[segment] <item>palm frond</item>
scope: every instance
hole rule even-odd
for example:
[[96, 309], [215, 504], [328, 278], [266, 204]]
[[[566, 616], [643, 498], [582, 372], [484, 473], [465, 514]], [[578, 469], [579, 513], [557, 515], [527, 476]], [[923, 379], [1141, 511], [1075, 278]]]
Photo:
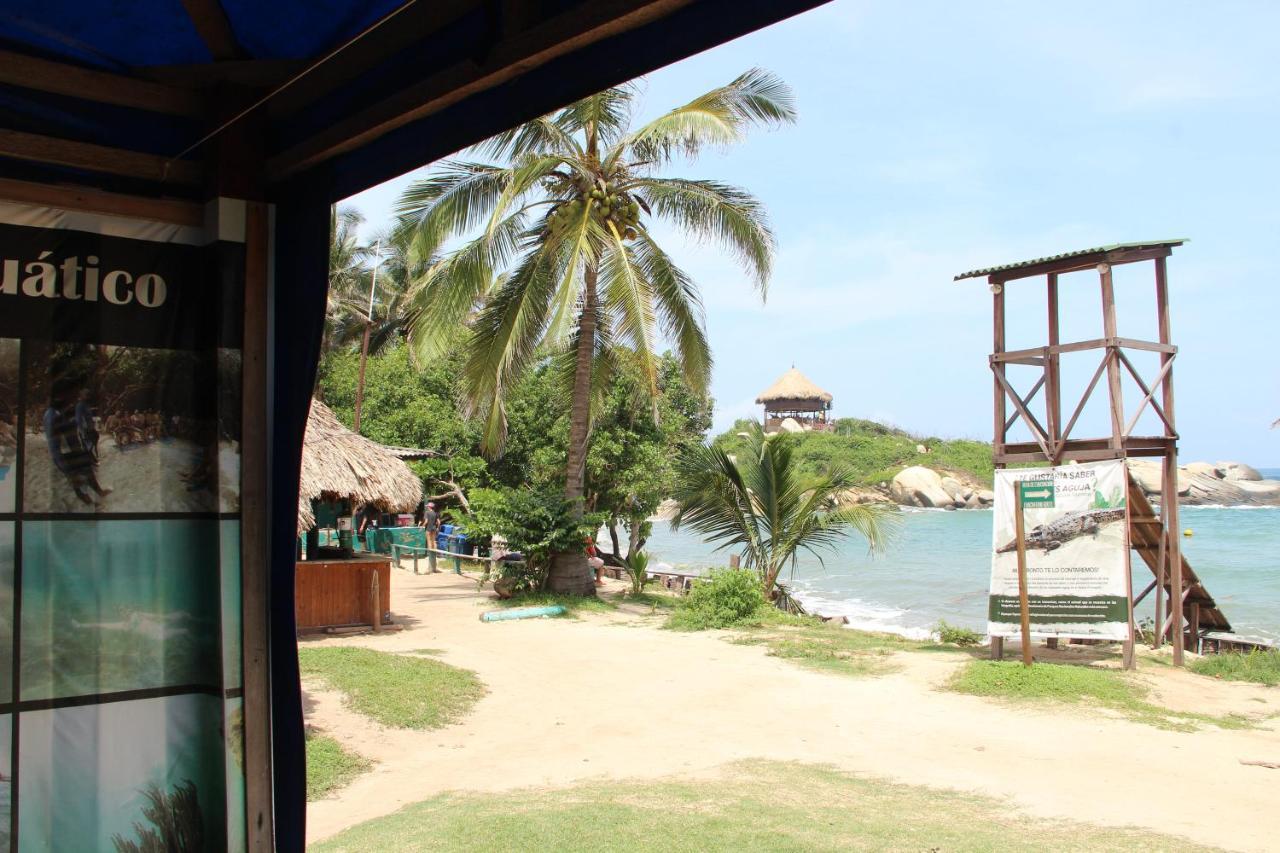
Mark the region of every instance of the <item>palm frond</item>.
[[415, 258], [424, 260], [435, 256], [449, 238], [469, 232], [489, 220], [491, 212], [512, 179], [513, 169], [489, 164], [459, 161], [445, 161], [437, 171], [409, 185], [399, 199], [395, 209], [412, 235], [411, 249]]
[[531, 153], [548, 152], [563, 154], [581, 154], [581, 147], [571, 133], [555, 121], [552, 115], [546, 115], [529, 121], [494, 136], [474, 146], [470, 150], [485, 158], [499, 160], [514, 160]]
[[[521, 372], [530, 364], [543, 336], [549, 307], [558, 279], [554, 256], [540, 247], [527, 253], [511, 274], [491, 296], [473, 323], [463, 373], [469, 413], [482, 419], [481, 451], [488, 455], [498, 455], [505, 441], [506, 427], [504, 399], [507, 390]], [[537, 234], [530, 236], [536, 244]]]
[[710, 91], [646, 124], [627, 139], [627, 145], [642, 161], [669, 162], [677, 153], [693, 158], [706, 146], [725, 146], [740, 141], [751, 126], [790, 123], [797, 119], [793, 96], [789, 87], [777, 77], [762, 69], [753, 68], [726, 85]]
[[705, 316], [703, 306], [695, 284], [685, 272], [681, 270], [653, 239], [647, 229], [641, 228], [633, 245], [633, 257], [643, 276], [651, 285], [662, 332], [676, 349], [685, 381], [695, 393], [705, 393], [709, 384], [712, 364], [712, 356], [705, 330]]
[[715, 241], [735, 255], [762, 294], [766, 293], [771, 270], [775, 243], [763, 205], [747, 191], [718, 181], [665, 178], [638, 178], [633, 183], [636, 193], [652, 209], [653, 213], [702, 238]]

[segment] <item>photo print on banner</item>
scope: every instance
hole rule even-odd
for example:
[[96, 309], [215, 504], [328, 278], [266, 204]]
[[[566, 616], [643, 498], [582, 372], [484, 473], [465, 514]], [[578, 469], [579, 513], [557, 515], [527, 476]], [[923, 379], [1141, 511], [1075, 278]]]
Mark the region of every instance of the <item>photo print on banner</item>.
[[239, 517], [243, 245], [206, 237], [197, 229], [78, 215], [73, 219], [3, 202], [0, 218], [0, 853], [13, 849], [137, 851], [171, 849], [243, 851], [245, 838]]
[[236, 512], [239, 507], [239, 352], [234, 350], [192, 351], [37, 341], [27, 343], [25, 472], [24, 511], [30, 513], [193, 513]]
[[13, 339], [0, 338], [0, 514], [15, 512], [18, 474], [18, 399], [20, 360], [20, 342]]

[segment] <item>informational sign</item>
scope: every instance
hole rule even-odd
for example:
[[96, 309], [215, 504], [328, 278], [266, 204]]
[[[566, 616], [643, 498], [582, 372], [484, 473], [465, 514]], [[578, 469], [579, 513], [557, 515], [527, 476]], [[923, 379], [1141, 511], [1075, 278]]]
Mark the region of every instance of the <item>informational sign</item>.
[[1024, 514], [1026, 566], [1030, 627], [1032, 636], [1124, 640], [1128, 638], [1129, 599], [1127, 551], [1129, 547], [1126, 504], [1127, 478], [1124, 461], [1109, 461], [1044, 469], [996, 470], [993, 536], [993, 552], [987, 632], [994, 637], [1011, 637], [1020, 635], [1020, 609], [1015, 509], [1017, 502], [1015, 483], [1022, 480], [1022, 510]]
[[0, 202], [0, 850], [237, 850], [245, 848], [239, 515], [241, 400], [240, 310], [244, 282], [227, 259], [243, 252], [239, 245], [206, 238], [200, 229], [77, 214], [73, 217]]

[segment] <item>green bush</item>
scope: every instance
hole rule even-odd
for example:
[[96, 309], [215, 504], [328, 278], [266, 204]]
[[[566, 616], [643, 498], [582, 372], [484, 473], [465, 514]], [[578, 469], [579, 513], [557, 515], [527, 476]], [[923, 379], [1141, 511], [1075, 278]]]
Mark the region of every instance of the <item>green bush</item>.
[[755, 572], [743, 569], [713, 571], [709, 579], [697, 581], [688, 595], [679, 604], [669, 620], [668, 626], [674, 629], [691, 631], [732, 627], [755, 619], [767, 605], [760, 587], [760, 579]]
[[938, 633], [940, 642], [964, 647], [979, 645], [983, 638], [982, 634], [963, 627], [951, 625], [944, 620], [940, 620], [935, 627], [935, 631]]

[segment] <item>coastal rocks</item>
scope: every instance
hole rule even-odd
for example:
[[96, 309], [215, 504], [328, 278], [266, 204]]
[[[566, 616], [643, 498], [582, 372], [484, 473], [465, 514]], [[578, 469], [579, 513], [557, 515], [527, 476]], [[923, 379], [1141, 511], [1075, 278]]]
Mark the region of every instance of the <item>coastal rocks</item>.
[[1218, 468], [1222, 470], [1222, 478], [1231, 481], [1260, 481], [1264, 478], [1257, 470], [1245, 464], [1236, 462], [1218, 462]]
[[[1247, 465], [1234, 462], [1220, 462], [1213, 464], [1202, 462], [1191, 462], [1179, 468], [1177, 480], [1179, 503], [1189, 505], [1245, 506], [1254, 505], [1280, 505], [1280, 481], [1263, 479], [1258, 471]], [[1161, 466], [1159, 462], [1130, 458], [1128, 465], [1130, 472], [1146, 494], [1158, 502], [1161, 492]]]
[[964, 502], [973, 494], [974, 490], [953, 477], [944, 475], [940, 477], [941, 486], [954, 501]]
[[1219, 479], [1225, 479], [1225, 473], [1223, 469], [1205, 462], [1194, 462], [1186, 464], [1185, 469], [1193, 474], [1210, 476]]
[[882, 492], [872, 488], [855, 487], [845, 490], [838, 495], [838, 501], [841, 506], [860, 504], [883, 503], [891, 502], [889, 497]]
[[922, 466], [911, 466], [898, 473], [893, 479], [890, 485], [890, 495], [900, 505], [930, 508], [944, 508], [954, 506], [955, 500], [943, 486], [941, 477], [936, 471]]

